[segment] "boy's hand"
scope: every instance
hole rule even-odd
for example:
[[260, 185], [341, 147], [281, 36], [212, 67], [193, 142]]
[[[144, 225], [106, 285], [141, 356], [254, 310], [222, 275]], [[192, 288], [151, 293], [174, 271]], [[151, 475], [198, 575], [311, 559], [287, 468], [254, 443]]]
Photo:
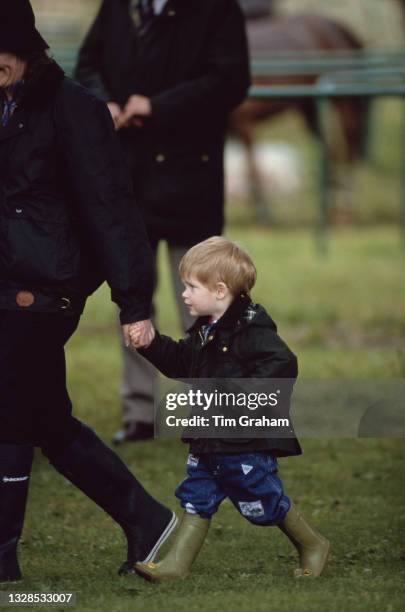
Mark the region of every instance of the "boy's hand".
[[155, 336], [155, 331], [152, 322], [149, 320], [145, 320], [124, 326], [123, 327], [124, 339], [126, 346], [132, 345], [133, 347], [138, 348], [147, 348], [152, 342]]

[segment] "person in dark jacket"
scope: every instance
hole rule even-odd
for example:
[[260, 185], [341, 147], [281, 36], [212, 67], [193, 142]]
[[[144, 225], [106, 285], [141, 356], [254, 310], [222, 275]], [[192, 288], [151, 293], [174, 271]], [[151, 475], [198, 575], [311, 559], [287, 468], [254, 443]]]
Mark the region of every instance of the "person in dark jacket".
[[[177, 273], [178, 263], [188, 248], [196, 243], [222, 231], [224, 218], [223, 148], [229, 112], [245, 99], [250, 82], [249, 63], [243, 15], [237, 0], [104, 0], [80, 51], [75, 77], [108, 104], [134, 176], [135, 199], [141, 210], [154, 253], [161, 241], [167, 241], [170, 267], [176, 295], [180, 295]], [[122, 391], [124, 428], [114, 438], [115, 443], [153, 436], [153, 403], [156, 380], [155, 371], [133, 350], [124, 348], [124, 362]], [[183, 329], [190, 327], [192, 320], [179, 299], [178, 303]]]
[[110, 115], [105, 105], [82, 87], [65, 77], [58, 65], [47, 57], [47, 45], [36, 29], [33, 11], [28, 0], [0, 3], [0, 409], [0, 582], [20, 580], [21, 574], [17, 557], [17, 544], [22, 531], [34, 446], [39, 446], [55, 468], [107, 512], [123, 529], [128, 541], [128, 558], [120, 570], [123, 574], [139, 559], [151, 557], [176, 523], [174, 514], [150, 496], [124, 464], [97, 436], [92, 430], [72, 416], [72, 408], [66, 387], [64, 346], [77, 327], [87, 297], [105, 280], [109, 282], [113, 300], [120, 306], [122, 329], [128, 343], [130, 325], [137, 322], [141, 329], [142, 342], [146, 347], [154, 333], [149, 318], [152, 289], [152, 256], [140, 215], [135, 207]]
[[[253, 303], [248, 295], [256, 280], [256, 270], [248, 254], [234, 243], [223, 238], [213, 237], [191, 248], [181, 261], [179, 271], [185, 287], [182, 297], [192, 313], [199, 316], [186, 339], [177, 342], [158, 333], [148, 348], [141, 349], [141, 353], [166, 376], [178, 379], [214, 378], [216, 383], [225, 382], [225, 388], [229, 390], [228, 379], [288, 379], [293, 383], [298, 374], [296, 357], [278, 335], [276, 326], [262, 306]], [[301, 449], [290, 425], [288, 435], [280, 437], [241, 439], [191, 438], [186, 478], [177, 488], [176, 493], [185, 511], [175, 540], [167, 556], [159, 563], [137, 563], [134, 570], [148, 580], [172, 580], [186, 577], [207, 533], [211, 518], [223, 500], [228, 496], [240, 513], [253, 524], [262, 526], [277, 525], [295, 545], [299, 554], [300, 566], [296, 571], [296, 576], [319, 576], [326, 562], [329, 549], [329, 541], [313, 530], [283, 491], [283, 486], [278, 474], [277, 456], [300, 455]], [[130, 331], [135, 347], [138, 342], [138, 333], [135, 325]], [[229, 416], [229, 410], [225, 409], [224, 417]]]

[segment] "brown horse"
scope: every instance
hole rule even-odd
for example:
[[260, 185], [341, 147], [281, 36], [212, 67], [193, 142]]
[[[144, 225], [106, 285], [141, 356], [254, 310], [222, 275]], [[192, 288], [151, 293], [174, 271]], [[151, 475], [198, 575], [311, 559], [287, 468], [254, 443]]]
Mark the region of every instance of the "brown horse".
[[[324, 52], [325, 58], [330, 51], [350, 50], [357, 51], [362, 49], [362, 44], [346, 27], [335, 21], [316, 15], [295, 15], [278, 18], [269, 18], [247, 21], [247, 28], [251, 57], [266, 57], [271, 60], [277, 57], [277, 53], [288, 51], [291, 58], [298, 60], [307, 52]], [[311, 133], [318, 134], [314, 99], [297, 98], [283, 99], [263, 99], [247, 99], [230, 117], [230, 134], [238, 139], [246, 147], [252, 197], [256, 206], [258, 217], [263, 221], [271, 221], [271, 213], [254, 159], [253, 150], [255, 129], [258, 123], [284, 111], [293, 109], [301, 113]], [[349, 164], [363, 155], [364, 118], [366, 103], [363, 99], [349, 98], [338, 98], [333, 102], [341, 128], [339, 138], [330, 139], [329, 149], [331, 161]], [[253, 84], [275, 85], [310, 84], [315, 82], [320, 75], [315, 71], [304, 74], [259, 76], [253, 76]], [[331, 186], [338, 175], [332, 171], [330, 178]], [[350, 176], [345, 172], [346, 179]]]

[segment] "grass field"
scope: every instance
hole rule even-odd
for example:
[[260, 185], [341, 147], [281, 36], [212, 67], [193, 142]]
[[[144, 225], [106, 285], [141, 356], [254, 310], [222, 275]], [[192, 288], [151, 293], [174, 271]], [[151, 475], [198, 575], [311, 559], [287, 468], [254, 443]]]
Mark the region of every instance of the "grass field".
[[[26, 580], [7, 589], [21, 591], [75, 591], [78, 610], [174, 612], [259, 611], [298, 612], [351, 611], [401, 612], [405, 607], [405, 522], [404, 463], [405, 439], [304, 439], [304, 456], [280, 461], [286, 491], [332, 542], [331, 560], [322, 578], [316, 581], [294, 581], [295, 554], [286, 538], [276, 529], [251, 527], [226, 501], [220, 508], [191, 578], [183, 583], [150, 585], [133, 576], [120, 580], [115, 573], [124, 556], [124, 538], [112, 521], [52, 469], [38, 452], [35, 462], [20, 558]], [[311, 230], [315, 215], [317, 157], [313, 141], [303, 137], [302, 125], [295, 116], [271, 124], [262, 134], [262, 138], [286, 139], [298, 149], [305, 163], [303, 187], [297, 194], [273, 201], [278, 228], [270, 229], [254, 223], [252, 210], [244, 203], [235, 202], [228, 208], [228, 236], [239, 241], [251, 252], [260, 276], [253, 297], [267, 307], [278, 324], [280, 333], [298, 356], [301, 378], [357, 379], [405, 378], [405, 294], [404, 253], [397, 224], [399, 208], [399, 134], [402, 110], [397, 102], [380, 102], [372, 142], [373, 165], [356, 169], [356, 227], [335, 229], [330, 233], [328, 258], [317, 256]], [[119, 410], [120, 347], [116, 336], [116, 311], [105, 286], [90, 299], [79, 330], [67, 347], [69, 384], [76, 415], [95, 428], [107, 442], [120, 423]], [[125, 447], [118, 452], [153, 494], [173, 508], [178, 508], [172, 491], [184, 475], [185, 445], [173, 440], [158, 440]], [[163, 248], [160, 261], [161, 281], [157, 297], [160, 329], [177, 337], [180, 333], [168, 282]]]
[[[404, 439], [303, 440], [304, 456], [280, 461], [286, 490], [332, 543], [332, 557], [323, 577], [316, 581], [294, 581], [291, 575], [296, 562], [292, 546], [277, 529], [252, 527], [225, 501], [213, 522], [211, 532], [189, 580], [173, 584], [151, 585], [135, 577], [117, 578], [116, 571], [124, 555], [124, 539], [112, 521], [60, 476], [38, 455], [35, 463], [21, 553], [25, 582], [7, 588], [20, 591], [76, 591], [78, 609], [198, 612], [268, 610], [307, 612], [348, 610], [398, 612], [405, 608], [405, 548]], [[267, 230], [254, 225], [243, 228], [230, 224], [228, 235], [246, 245], [258, 265], [259, 280], [253, 297], [266, 305], [278, 323], [280, 332], [299, 357], [302, 378], [405, 378], [405, 291], [403, 258], [396, 226], [333, 231], [328, 259], [317, 258], [309, 230]], [[67, 348], [71, 394], [77, 415], [94, 427], [107, 441], [119, 424], [119, 347], [115, 334], [115, 309], [104, 286], [90, 301], [80, 329]], [[177, 505], [172, 492], [184, 473], [185, 446], [174, 440], [158, 440], [125, 447], [119, 452], [154, 495], [176, 509]], [[161, 329], [176, 335], [178, 327], [164, 272], [165, 264], [162, 251], [162, 278], [158, 298]]]

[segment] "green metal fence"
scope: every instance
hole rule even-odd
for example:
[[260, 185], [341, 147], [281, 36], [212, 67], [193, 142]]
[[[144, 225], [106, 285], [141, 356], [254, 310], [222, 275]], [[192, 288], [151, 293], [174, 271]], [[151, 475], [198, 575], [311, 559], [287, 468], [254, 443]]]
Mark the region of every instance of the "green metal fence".
[[405, 66], [405, 51], [361, 50], [354, 52], [350, 50], [327, 52], [303, 51], [297, 56], [297, 51], [272, 52], [270, 57], [268, 52], [264, 55], [253, 57], [251, 64], [252, 73], [256, 76], [305, 75], [312, 74], [319, 75], [339, 71], [373, 69]]

